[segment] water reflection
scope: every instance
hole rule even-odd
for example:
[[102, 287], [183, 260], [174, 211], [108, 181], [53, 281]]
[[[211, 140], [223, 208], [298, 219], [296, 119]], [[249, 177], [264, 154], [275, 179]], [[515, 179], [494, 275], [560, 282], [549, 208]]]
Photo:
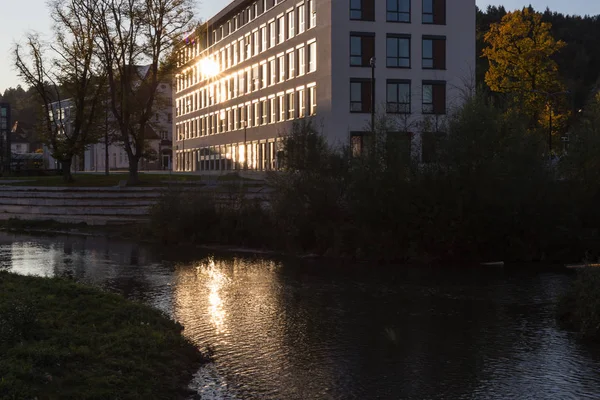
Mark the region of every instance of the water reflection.
[[573, 336], [556, 328], [553, 313], [553, 300], [569, 282], [570, 277], [562, 274], [473, 270], [351, 267], [229, 256], [207, 256], [197, 253], [191, 262], [164, 261], [168, 256], [148, 248], [101, 238], [51, 238], [14, 237], [0, 234], [0, 267], [25, 274], [68, 275], [149, 303], [167, 312], [184, 325], [184, 333], [201, 347], [210, 346], [215, 350], [215, 362], [199, 371], [192, 383], [203, 399], [417, 399], [600, 398], [600, 349], [577, 341]]

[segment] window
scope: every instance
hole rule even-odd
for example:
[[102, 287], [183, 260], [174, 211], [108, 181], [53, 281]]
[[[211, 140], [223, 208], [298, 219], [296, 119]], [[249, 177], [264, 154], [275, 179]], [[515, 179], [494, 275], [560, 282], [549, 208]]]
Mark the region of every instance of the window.
[[305, 90], [301, 89], [297, 91], [298, 97], [298, 117], [301, 118], [305, 118], [306, 108]]
[[306, 71], [305, 58], [305, 49], [306, 48], [302, 47], [297, 49], [298, 57], [298, 76], [300, 76], [304, 75]]
[[446, 114], [446, 83], [437, 81], [424, 81], [422, 88], [422, 114]]
[[316, 17], [315, 0], [308, 0], [309, 21], [309, 29], [314, 28], [316, 25]]
[[286, 17], [282, 16], [278, 19], [278, 44], [283, 43], [285, 39], [285, 18]]
[[270, 77], [270, 85], [273, 85], [277, 83], [277, 74], [276, 59], [272, 59], [269, 61]]
[[274, 97], [270, 99], [270, 118], [269, 122], [271, 123], [275, 123], [276, 121], [277, 115], [277, 111], [276, 98]]
[[292, 12], [287, 13], [288, 36], [288, 39], [294, 37], [295, 33], [295, 16], [294, 11], [290, 11]]
[[351, 132], [350, 141], [351, 151], [352, 157], [359, 157], [362, 155], [363, 151], [363, 133], [361, 132]]
[[286, 66], [285, 63], [285, 56], [283, 55], [279, 57], [278, 56], [279, 74], [279, 82], [283, 82], [285, 79]]
[[317, 101], [316, 98], [316, 86], [312, 86], [308, 88], [308, 94], [309, 114], [311, 116], [316, 114]]
[[267, 50], [267, 44], [268, 38], [267, 31], [267, 27], [265, 26], [266, 27], [262, 27], [260, 31], [261, 41], [261, 52], [263, 52]]
[[297, 10], [298, 16], [298, 34], [300, 34], [304, 32], [306, 28], [306, 10], [304, 5], [300, 5], [302, 6], [298, 6]]
[[287, 107], [288, 111], [287, 120], [291, 120], [295, 118], [295, 97], [294, 92], [291, 92], [287, 94]]
[[308, 73], [316, 71], [317, 56], [316, 51], [316, 42], [312, 42], [312, 43], [308, 45], [308, 66], [309, 64]]
[[278, 106], [279, 114], [278, 121], [280, 121], [280, 122], [285, 120], [286, 111], [285, 108], [285, 101], [284, 96], [285, 95], [281, 94], [279, 95], [278, 96]]
[[422, 0], [423, 13], [422, 16], [422, 24], [433, 24], [444, 25], [446, 22], [446, 0]]
[[440, 151], [440, 146], [445, 134], [440, 132], [421, 132], [421, 145], [422, 157], [421, 161], [424, 163], [431, 163], [437, 161]]
[[446, 37], [430, 37], [424, 36], [422, 42], [422, 69], [445, 69], [446, 67], [445, 63], [446, 59]]
[[354, 113], [366, 113], [371, 112], [372, 92], [372, 85], [370, 79], [352, 79], [350, 83], [350, 111]]
[[375, 21], [375, 0], [350, 0], [350, 20], [358, 20]]
[[386, 16], [388, 22], [410, 22], [410, 16], [411, 0], [387, 0], [387, 18]]
[[269, 23], [269, 34], [270, 38], [269, 47], [271, 48], [275, 46], [276, 44], [276, 25], [274, 21]]
[[246, 54], [245, 58], [248, 59], [252, 57], [252, 42], [250, 34], [245, 37]]
[[295, 52], [293, 51], [288, 53], [287, 53], [288, 73], [288, 79], [291, 79], [295, 77]]
[[387, 80], [387, 90], [386, 111], [389, 113], [394, 113], [407, 114], [411, 112], [411, 100], [410, 81]]
[[387, 68], [410, 68], [410, 36], [394, 35], [388, 35], [387, 40]]
[[261, 114], [262, 124], [267, 124], [268, 122], [268, 118], [269, 114], [268, 109], [268, 103], [266, 99], [265, 99], [261, 101], [260, 110]]
[[256, 103], [253, 103], [254, 119], [254, 126], [258, 126], [260, 125], [262, 120], [258, 102], [254, 102]]
[[268, 72], [268, 65], [266, 62], [261, 65], [261, 88], [265, 89], [268, 85], [268, 81], [269, 77]]
[[260, 69], [258, 65], [254, 65], [252, 68], [252, 77], [253, 87], [253, 91], [256, 91], [260, 89], [261, 82], [260, 75]]
[[374, 58], [375, 48], [375, 35], [371, 33], [351, 33], [350, 40], [350, 66], [358, 66], [365, 67], [370, 66], [370, 61], [373, 56]]

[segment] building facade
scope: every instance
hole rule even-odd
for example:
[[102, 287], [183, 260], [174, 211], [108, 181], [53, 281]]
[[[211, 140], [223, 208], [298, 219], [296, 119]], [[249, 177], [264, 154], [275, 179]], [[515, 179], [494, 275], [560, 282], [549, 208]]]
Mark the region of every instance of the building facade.
[[0, 171], [5, 172], [10, 172], [11, 160], [11, 137], [10, 133], [11, 129], [11, 106], [7, 103], [0, 103]]
[[448, 111], [463, 101], [464, 87], [474, 80], [475, 64], [475, 0], [456, 0], [447, 8], [444, 0], [235, 0], [204, 25], [203, 29], [188, 37], [180, 50], [179, 67], [174, 89], [176, 110], [174, 147], [176, 156], [175, 169], [179, 171], [229, 170], [243, 168], [265, 170], [277, 168], [276, 151], [278, 138], [290, 131], [295, 120], [310, 118], [333, 146], [351, 145], [359, 150], [364, 136], [369, 130], [373, 110], [396, 122], [393, 134], [405, 136], [413, 156], [424, 158], [426, 131], [435, 130]]
[[[147, 156], [140, 159], [139, 170], [170, 170], [172, 166], [173, 113], [172, 88], [169, 83], [160, 83], [157, 89], [154, 116], [146, 126], [145, 143], [147, 147]], [[119, 133], [117, 125], [108, 108], [102, 112], [106, 115], [104, 123], [100, 128], [105, 130], [109, 140], [107, 147], [104, 138], [99, 138], [99, 142], [88, 145], [82, 154], [74, 157], [72, 165], [72, 171], [86, 172], [105, 171], [108, 152], [108, 170], [128, 170], [129, 162], [123, 143], [118, 141]], [[52, 103], [51, 107], [54, 119], [61, 122], [57, 125], [68, 134], [72, 128], [72, 115], [74, 104], [70, 98], [61, 102]], [[44, 161], [48, 168], [58, 168], [58, 163], [51, 155], [49, 149], [44, 147]], [[145, 77], [149, 67], [139, 67], [139, 73], [141, 77]]]

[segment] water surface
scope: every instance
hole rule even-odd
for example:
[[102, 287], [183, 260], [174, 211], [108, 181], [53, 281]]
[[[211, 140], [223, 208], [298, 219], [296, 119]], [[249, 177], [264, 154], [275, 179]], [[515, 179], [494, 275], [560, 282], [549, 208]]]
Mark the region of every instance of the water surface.
[[202, 348], [211, 347], [215, 352], [215, 362], [198, 371], [192, 385], [204, 399], [600, 399], [600, 348], [580, 342], [574, 335], [557, 329], [553, 316], [555, 297], [564, 290], [573, 276], [560, 273], [474, 268], [419, 268], [400, 266], [353, 265], [206, 253], [171, 254], [142, 246], [99, 238], [0, 236], [0, 267], [20, 273], [48, 276], [64, 275], [142, 300], [166, 312], [185, 326], [185, 334]]

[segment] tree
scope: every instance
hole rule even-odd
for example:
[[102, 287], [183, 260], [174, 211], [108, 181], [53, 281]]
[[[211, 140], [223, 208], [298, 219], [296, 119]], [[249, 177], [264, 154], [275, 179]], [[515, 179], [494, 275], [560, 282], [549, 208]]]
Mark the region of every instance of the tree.
[[551, 33], [551, 24], [542, 21], [542, 15], [528, 8], [507, 13], [502, 19], [500, 23], [492, 23], [489, 30], [483, 38], [488, 45], [483, 51], [483, 56], [489, 60], [489, 68], [485, 75], [485, 81], [492, 91], [512, 94], [518, 108], [530, 116], [533, 121], [545, 124], [550, 114], [557, 120], [561, 120], [560, 113], [557, 109], [561, 104], [559, 97], [553, 98], [552, 94], [564, 92], [564, 88], [560, 80], [557, 64], [552, 57], [565, 46], [564, 42], [555, 40]]
[[97, 121], [101, 114], [101, 106], [104, 91], [104, 71], [94, 55], [94, 44], [95, 30], [93, 22], [96, 17], [96, 10], [92, 5], [95, 0], [54, 0], [49, 3], [51, 15], [54, 22], [52, 45], [44, 44], [36, 34], [29, 35], [24, 49], [18, 44], [14, 51], [15, 63], [20, 76], [34, 89], [42, 103], [42, 131], [44, 140], [50, 150], [53, 157], [61, 163], [65, 181], [72, 182], [71, 167], [73, 157], [82, 153], [88, 145], [97, 141], [98, 137]]
[[136, 184], [139, 180], [138, 176], [139, 162], [144, 155], [147, 129], [155, 112], [157, 89], [161, 83], [170, 82], [176, 64], [173, 50], [181, 38], [182, 33], [188, 30], [192, 21], [194, 4], [192, 0], [100, 0], [95, 3], [99, 10], [96, 21], [97, 32], [96, 39], [99, 49], [99, 55], [107, 69], [107, 79], [110, 96], [110, 107], [115, 121], [119, 129], [118, 138], [127, 154], [129, 163], [129, 184]]

